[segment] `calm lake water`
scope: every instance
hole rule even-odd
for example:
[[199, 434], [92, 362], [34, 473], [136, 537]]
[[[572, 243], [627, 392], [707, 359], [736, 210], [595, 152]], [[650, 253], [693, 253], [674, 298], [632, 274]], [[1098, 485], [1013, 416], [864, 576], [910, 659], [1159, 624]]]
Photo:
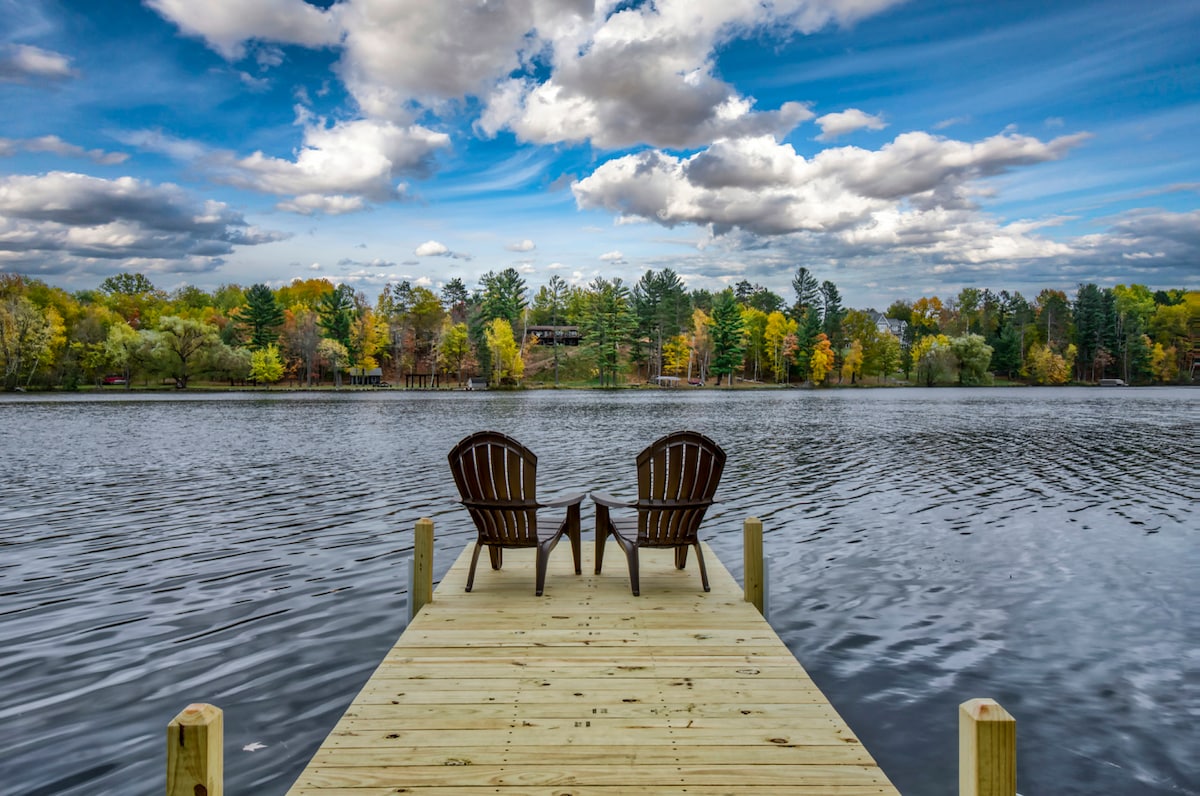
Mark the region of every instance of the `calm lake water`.
[[957, 793], [957, 704], [975, 696], [994, 696], [1018, 719], [1019, 788], [1022, 794], [1200, 794], [1200, 456], [1200, 389], [999, 389], [846, 391], [206, 394], [0, 397], [0, 792], [25, 796], [162, 793], [165, 724], [190, 701], [212, 702], [225, 710], [227, 793], [283, 794], [407, 623], [406, 577], [414, 522], [423, 515], [436, 520], [438, 576], [473, 537], [446, 468], [445, 454], [460, 437], [484, 427], [510, 433], [538, 452], [541, 494], [586, 488], [629, 494], [636, 451], [667, 430], [693, 427], [726, 448], [730, 459], [706, 535], [722, 562], [741, 578], [741, 520], [753, 514], [765, 523], [772, 624], [904, 794], [942, 796]]

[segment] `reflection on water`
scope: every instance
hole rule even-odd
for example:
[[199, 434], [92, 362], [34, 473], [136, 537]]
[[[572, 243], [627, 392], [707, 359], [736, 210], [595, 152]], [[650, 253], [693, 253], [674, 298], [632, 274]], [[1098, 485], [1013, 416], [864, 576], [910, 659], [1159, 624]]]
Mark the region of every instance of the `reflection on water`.
[[213, 702], [226, 711], [226, 782], [229, 793], [282, 794], [406, 624], [406, 566], [415, 519], [431, 515], [438, 530], [436, 570], [443, 573], [471, 536], [446, 469], [445, 454], [458, 438], [484, 427], [510, 433], [537, 451], [543, 488], [619, 490], [632, 483], [635, 451], [667, 430], [688, 426], [714, 437], [731, 456], [707, 533], [716, 553], [740, 578], [742, 518], [762, 518], [771, 570], [770, 618], [778, 631], [903, 793], [956, 793], [957, 704], [974, 696], [994, 696], [1019, 719], [1019, 788], [1031, 794], [1200, 794], [1194, 727], [1200, 718], [1200, 605], [1196, 437], [1200, 393], [1187, 390], [945, 390], [719, 392], [343, 393], [0, 398], [0, 779], [6, 794], [158, 794], [165, 766], [162, 739], [166, 722], [189, 701]]

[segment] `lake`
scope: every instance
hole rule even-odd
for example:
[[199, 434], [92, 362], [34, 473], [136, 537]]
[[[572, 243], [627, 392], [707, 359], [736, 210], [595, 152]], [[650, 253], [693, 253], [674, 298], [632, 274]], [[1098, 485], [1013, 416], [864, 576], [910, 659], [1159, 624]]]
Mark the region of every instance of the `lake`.
[[[413, 522], [430, 515], [437, 530], [436, 577], [474, 537], [446, 467], [445, 454], [460, 437], [486, 427], [509, 433], [539, 454], [539, 494], [596, 489], [630, 495], [636, 452], [669, 429], [692, 428], [713, 437], [730, 457], [704, 536], [727, 567], [741, 578], [741, 521], [755, 515], [765, 523], [772, 625], [904, 794], [946, 796], [957, 793], [957, 704], [975, 696], [994, 697], [1018, 718], [1018, 786], [1021, 794], [1200, 794], [1200, 455], [1200, 389], [994, 388], [849, 390], [216, 393], [0, 395], [0, 791], [27, 796], [162, 793], [165, 726], [189, 702], [213, 702], [225, 711], [227, 793], [283, 794], [406, 624]], [[591, 540], [592, 509], [585, 504], [585, 540]]]

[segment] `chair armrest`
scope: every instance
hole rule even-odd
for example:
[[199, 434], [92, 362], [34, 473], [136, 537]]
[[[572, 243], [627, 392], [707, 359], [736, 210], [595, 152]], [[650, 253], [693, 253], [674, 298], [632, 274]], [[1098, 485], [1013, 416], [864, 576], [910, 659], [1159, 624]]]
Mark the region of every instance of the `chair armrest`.
[[594, 492], [590, 495], [594, 503], [611, 508], [634, 508], [637, 504], [631, 501], [622, 500], [603, 492]]
[[586, 493], [578, 493], [556, 498], [555, 499], [542, 501], [541, 505], [548, 508], [556, 508], [567, 507], [580, 504], [586, 496]]
[[713, 505], [717, 501], [711, 500], [650, 499], [648, 500], [640, 500], [626, 505], [641, 510], [686, 510], [705, 509]]

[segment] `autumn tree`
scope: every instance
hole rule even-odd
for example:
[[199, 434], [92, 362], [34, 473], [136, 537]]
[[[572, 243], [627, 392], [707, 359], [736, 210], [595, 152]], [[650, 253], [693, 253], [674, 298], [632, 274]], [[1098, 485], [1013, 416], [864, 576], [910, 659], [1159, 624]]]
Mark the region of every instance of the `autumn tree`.
[[989, 378], [988, 373], [993, 350], [986, 342], [984, 336], [971, 333], [950, 339], [950, 347], [957, 361], [959, 385], [973, 385], [982, 383]]
[[131, 326], [136, 329], [149, 329], [155, 326], [166, 299], [165, 294], [157, 289], [145, 276], [139, 273], [121, 273], [104, 279], [99, 289], [105, 295], [108, 306], [120, 315]]
[[105, 341], [104, 348], [107, 359], [121, 374], [125, 381], [126, 390], [130, 389], [133, 375], [151, 361], [153, 354], [153, 340], [144, 332], [139, 332], [123, 321], [111, 325]]
[[269, 385], [278, 381], [282, 376], [284, 370], [278, 347], [274, 343], [270, 343], [265, 346], [254, 350], [251, 355], [250, 376], [254, 381], [265, 383]]
[[863, 364], [863, 348], [862, 344], [858, 339], [854, 339], [851, 344], [843, 359], [841, 370], [841, 377], [843, 380], [848, 379], [852, 385], [856, 383], [856, 377], [862, 374]]
[[920, 338], [914, 345], [912, 352], [913, 365], [917, 373], [918, 382], [924, 382], [926, 386], [932, 386], [937, 382], [948, 378], [956, 361], [949, 339], [943, 333]]
[[712, 353], [711, 316], [698, 306], [693, 310], [691, 344], [691, 354], [688, 369], [689, 380], [692, 374], [692, 366], [695, 365], [699, 380], [702, 384], [706, 382]]
[[350, 356], [346, 346], [336, 340], [328, 338], [322, 338], [319, 343], [317, 349], [319, 357], [327, 361], [334, 375], [335, 388], [340, 388], [342, 384], [342, 369], [349, 361]]
[[835, 368], [835, 359], [832, 345], [824, 333], [818, 333], [817, 338], [813, 345], [809, 365], [810, 376], [813, 384], [818, 386], [824, 383], [828, 375]]
[[156, 338], [156, 347], [165, 354], [171, 363], [168, 367], [179, 389], [186, 388], [192, 375], [192, 368], [198, 356], [219, 343], [217, 331], [214, 326], [192, 319], [175, 316], [163, 316], [159, 321]]
[[796, 321], [785, 317], [781, 311], [773, 311], [768, 315], [764, 333], [764, 339], [767, 350], [770, 369], [777, 383], [787, 381], [791, 362], [791, 353], [788, 341], [794, 338], [797, 326]]
[[524, 364], [519, 347], [516, 342], [512, 327], [505, 318], [497, 317], [489, 323], [485, 332], [486, 343], [491, 353], [492, 377], [496, 383], [509, 384], [518, 382], [523, 376]]
[[44, 313], [25, 296], [15, 295], [0, 303], [0, 361], [3, 365], [3, 377], [5, 390], [15, 390], [24, 377], [26, 385], [30, 382], [38, 368], [50, 355], [55, 345], [60, 344], [64, 334], [61, 317], [52, 309]]
[[1069, 381], [1076, 353], [1074, 344], [1068, 345], [1065, 354], [1061, 355], [1057, 353], [1049, 346], [1037, 342], [1030, 348], [1026, 362], [1026, 373], [1030, 379], [1039, 384], [1054, 385], [1063, 384]]
[[766, 337], [765, 333], [768, 320], [768, 316], [766, 312], [750, 306], [743, 306], [741, 310], [745, 344], [745, 354], [746, 358], [744, 373], [755, 381], [761, 380], [765, 364], [768, 358]]
[[464, 322], [454, 323], [448, 315], [443, 320], [437, 343], [438, 359], [444, 370], [456, 372], [457, 384], [462, 384], [463, 368], [470, 354], [470, 346], [467, 326]]

